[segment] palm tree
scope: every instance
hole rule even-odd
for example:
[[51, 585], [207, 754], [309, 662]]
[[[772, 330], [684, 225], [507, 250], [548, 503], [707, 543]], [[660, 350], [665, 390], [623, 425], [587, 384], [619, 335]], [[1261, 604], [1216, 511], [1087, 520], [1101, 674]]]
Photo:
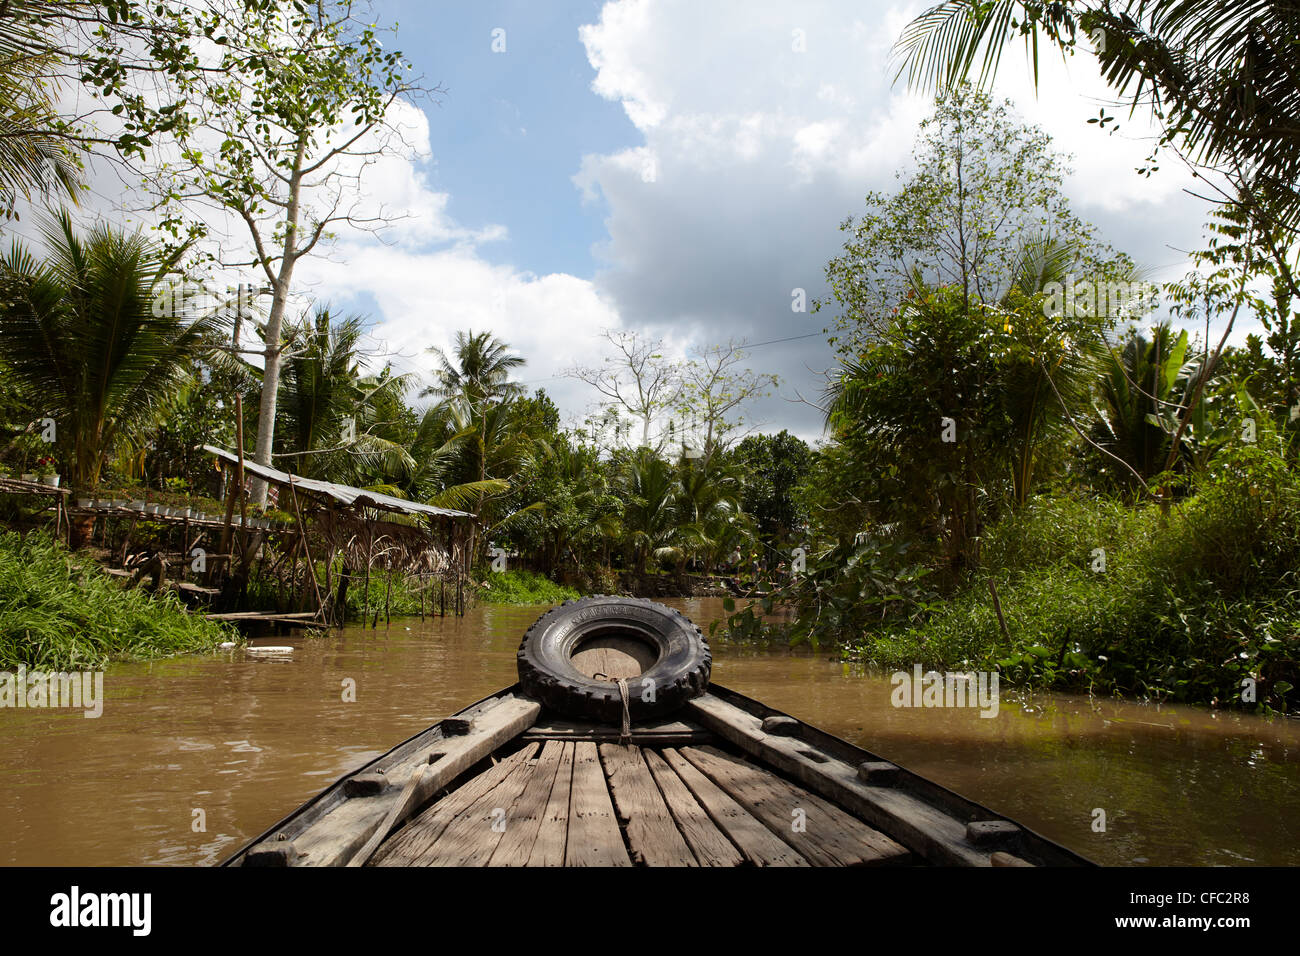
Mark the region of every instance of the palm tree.
[[1136, 331], [1132, 332], [1118, 349], [1112, 347], [1103, 360], [1098, 392], [1102, 403], [1096, 430], [1099, 444], [1125, 462], [1145, 481], [1160, 471], [1166, 458], [1170, 437], [1159, 424], [1178, 404], [1178, 383], [1188, 345], [1186, 330], [1176, 336], [1168, 323], [1160, 323], [1152, 328], [1150, 338]]
[[422, 396], [434, 396], [445, 399], [461, 398], [474, 408], [487, 402], [498, 402], [522, 395], [522, 386], [508, 380], [512, 371], [525, 365], [527, 360], [509, 354], [509, 346], [488, 332], [476, 333], [471, 330], [456, 332], [456, 343], [452, 357], [435, 346], [428, 350], [438, 358], [438, 367], [435, 371], [437, 384], [424, 390]]
[[658, 559], [676, 557], [678, 521], [678, 495], [680, 487], [673, 466], [661, 458], [650, 448], [642, 446], [631, 453], [621, 469], [619, 489], [624, 500], [623, 530], [625, 541], [631, 552], [636, 575], [644, 577], [650, 557]]
[[147, 238], [96, 225], [85, 238], [79, 236], [66, 209], [42, 224], [48, 257], [40, 262], [18, 242], [0, 264], [3, 294], [0, 298], [0, 350], [13, 378], [31, 402], [55, 419], [57, 439], [72, 489], [85, 492], [96, 489], [105, 460], [121, 445], [139, 444], [167, 411], [191, 374], [195, 359], [206, 353], [224, 315], [220, 310], [197, 315], [156, 307], [160, 299], [154, 294], [172, 271], [174, 260]]
[[81, 178], [81, 163], [72, 138], [63, 132], [51, 93], [50, 74], [56, 57], [42, 19], [46, 5], [25, 0], [8, 0], [0, 11], [0, 216], [11, 218], [18, 200], [61, 193], [75, 201]]
[[684, 573], [686, 562], [698, 558], [707, 569], [712, 567], [723, 553], [732, 551], [748, 529], [740, 506], [738, 480], [718, 459], [697, 461], [683, 458], [680, 462], [675, 511], [679, 524], [676, 537], [679, 542], [674, 556], [677, 560], [679, 574]]
[[409, 453], [399, 442], [382, 436], [375, 420], [376, 406], [392, 404], [385, 399], [400, 398], [410, 387], [410, 376], [394, 375], [387, 368], [377, 376], [362, 376], [360, 342], [365, 321], [356, 315], [335, 319], [328, 308], [322, 308], [288, 329], [284, 349], [287, 357], [281, 378], [277, 427], [281, 449], [278, 457], [288, 457], [293, 463], [292, 470], [304, 475], [367, 485], [386, 484], [392, 476], [409, 470], [415, 465]]

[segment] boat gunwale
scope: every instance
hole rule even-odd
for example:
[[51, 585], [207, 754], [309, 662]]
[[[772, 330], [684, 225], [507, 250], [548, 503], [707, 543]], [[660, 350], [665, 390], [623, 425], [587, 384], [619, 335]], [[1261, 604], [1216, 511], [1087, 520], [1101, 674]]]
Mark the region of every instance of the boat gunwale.
[[[885, 757], [880, 756], [791, 715], [721, 685], [710, 683], [708, 693], [761, 720], [770, 717], [785, 717], [797, 722], [804, 732], [798, 737], [804, 742], [818, 747], [828, 754], [854, 766], [865, 761], [887, 763], [897, 768], [901, 783], [892, 783], [889, 788], [906, 790], [947, 815], [966, 823], [988, 820], [999, 820], [1014, 824], [1020, 829], [1022, 838], [1027, 838], [1034, 852], [1045, 850], [1049, 856], [1063, 855], [1064, 859], [1044, 865], [1073, 865], [1095, 867], [1095, 862], [1026, 826], [1019, 821], [964, 796]], [[780, 770], [769, 763], [767, 767], [772, 770]]]
[[[1047, 865], [1096, 866], [1091, 860], [1016, 821], [923, 776], [789, 714], [713, 682], [706, 691], [720, 701], [758, 719], [783, 716], [798, 723], [798, 739], [851, 766], [870, 761], [887, 763], [897, 768], [898, 778], [889, 788], [909, 792], [918, 799], [963, 824], [979, 820], [998, 820], [1014, 824], [1020, 831], [1018, 838], [1032, 855], [1041, 857]], [[351, 797], [344, 792], [347, 780], [401, 761], [410, 750], [445, 738], [440, 732], [445, 720], [470, 717], [486, 708], [489, 703], [512, 696], [522, 697], [518, 682], [483, 698], [421, 730], [360, 767], [347, 772], [302, 805], [247, 842], [217, 865], [240, 866], [248, 850], [282, 833], [292, 840], [298, 834], [286, 832], [310, 814], [312, 819], [299, 828], [303, 832]], [[769, 772], [787, 776], [780, 766], [746, 753], [746, 757]], [[496, 749], [521, 739], [528, 731], [524, 730]], [[698, 725], [699, 719], [684, 718]], [[860, 814], [847, 810], [860, 820]]]
[[[420, 742], [433, 743], [446, 737], [439, 733], [445, 720], [469, 717], [492, 701], [519, 694], [517, 683], [484, 697], [455, 713], [442, 718], [409, 737], [363, 765], [347, 772], [258, 835], [248, 840], [216, 866], [223, 867], [239, 865], [247, 851], [283, 831], [312, 810], [324, 810], [320, 815], [311, 821], [313, 823], [331, 811], [340, 803], [352, 798], [344, 793], [345, 784], [350, 779], [373, 770], [392, 758], [391, 762], [400, 762], [399, 752]], [[322, 807], [330, 797], [338, 797], [327, 807]]]

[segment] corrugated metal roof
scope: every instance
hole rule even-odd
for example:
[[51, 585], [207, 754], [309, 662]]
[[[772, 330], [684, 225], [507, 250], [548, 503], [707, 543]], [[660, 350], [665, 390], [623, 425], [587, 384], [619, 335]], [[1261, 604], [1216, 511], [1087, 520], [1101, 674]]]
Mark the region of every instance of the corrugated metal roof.
[[[246, 458], [243, 465], [245, 472], [274, 483], [293, 487], [327, 496], [344, 505], [362, 507], [373, 507], [410, 515], [430, 515], [442, 517], [475, 517], [467, 512], [447, 509], [395, 497], [342, 484], [307, 478], [255, 463]], [[206, 451], [233, 463], [238, 463], [238, 456], [226, 450], [209, 445], [203, 445]]]

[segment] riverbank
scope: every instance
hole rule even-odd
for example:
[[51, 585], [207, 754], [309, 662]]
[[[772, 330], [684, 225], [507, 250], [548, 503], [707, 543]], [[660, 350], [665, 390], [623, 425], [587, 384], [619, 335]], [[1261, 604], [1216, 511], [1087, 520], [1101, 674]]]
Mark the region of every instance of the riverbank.
[[912, 569], [870, 564], [883, 549], [865, 549], [852, 561], [810, 560], [810, 575], [786, 587], [783, 620], [744, 610], [731, 615], [729, 633], [735, 639], [810, 642], [839, 650], [845, 658], [883, 668], [999, 671], [1007, 684], [1139, 699], [1170, 700], [1275, 713], [1300, 712], [1300, 490], [1287, 475], [1244, 469], [1226, 473], [1166, 514], [1159, 506], [1062, 495], [1039, 497], [983, 532], [980, 569], [957, 589], [944, 594], [924, 593], [925, 578]]
[[46, 670], [79, 670], [102, 667], [110, 661], [150, 660], [164, 657], [211, 652], [224, 642], [240, 640], [237, 633], [229, 627], [189, 612], [171, 591], [152, 595], [136, 588], [124, 588], [87, 557], [81, 559], [43, 533], [0, 532], [0, 671], [23, 667]]

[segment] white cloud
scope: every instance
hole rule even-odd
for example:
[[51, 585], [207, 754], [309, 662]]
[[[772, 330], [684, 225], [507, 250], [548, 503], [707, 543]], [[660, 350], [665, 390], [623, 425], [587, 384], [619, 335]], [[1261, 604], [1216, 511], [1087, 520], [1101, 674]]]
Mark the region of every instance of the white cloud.
[[[380, 238], [344, 225], [328, 258], [313, 258], [300, 265], [301, 288], [317, 298], [377, 307], [374, 345], [391, 347], [404, 370], [428, 370], [430, 344], [449, 348], [457, 329], [490, 329], [530, 360], [523, 379], [547, 387], [568, 414], [582, 411], [592, 395], [571, 380], [547, 380], [580, 359], [590, 361], [602, 327], [635, 327], [668, 337], [675, 350], [742, 337], [759, 342], [819, 332], [832, 316], [791, 313], [791, 289], [819, 293], [826, 261], [840, 250], [839, 221], [862, 210], [867, 191], [892, 189], [896, 170], [909, 164], [918, 123], [930, 109], [929, 99], [894, 87], [889, 49], [905, 24], [931, 0], [897, 3], [616, 0], [578, 32], [592, 71], [592, 93], [620, 104], [642, 139], [636, 146], [582, 157], [573, 177], [579, 201], [604, 203], [608, 238], [596, 248], [601, 270], [593, 277], [531, 274], [526, 264], [494, 265], [479, 250], [508, 236], [508, 223], [467, 226], [452, 215], [451, 195], [433, 186], [428, 118], [413, 106], [398, 110], [402, 145], [364, 170], [353, 199], [361, 216], [388, 210], [406, 217]], [[1076, 156], [1067, 188], [1080, 215], [1097, 223], [1106, 238], [1147, 265], [1169, 267], [1158, 279], [1183, 271], [1173, 246], [1196, 247], [1204, 207], [1181, 193], [1189, 177], [1171, 166], [1149, 180], [1133, 173], [1148, 152], [1150, 127], [1122, 116], [1122, 132], [1108, 137], [1086, 122], [1108, 94], [1082, 55], [1067, 65], [1047, 56], [1037, 99], [1018, 47], [1008, 50], [997, 89], [1054, 136], [1058, 148]], [[782, 374], [783, 388], [759, 410], [759, 418], [813, 438], [820, 432], [817, 410], [781, 399], [817, 395], [818, 372], [832, 360], [823, 339], [815, 337], [763, 347], [754, 353], [754, 366]], [[105, 185], [99, 208], [116, 211], [121, 191]]]
[[[929, 2], [909, 4], [690, 2], [686, 0], [615, 0], [604, 5], [597, 22], [579, 30], [594, 72], [592, 91], [621, 104], [645, 140], [640, 148], [584, 157], [574, 180], [585, 197], [601, 196], [608, 207], [608, 239], [596, 250], [605, 262], [596, 282], [617, 306], [626, 324], [656, 326], [698, 343], [745, 335], [756, 342], [819, 330], [831, 317], [791, 314], [790, 288], [820, 292], [826, 261], [840, 250], [842, 218], [861, 212], [867, 191], [893, 189], [895, 171], [910, 164], [917, 124], [931, 108], [929, 99], [893, 86], [892, 44], [904, 25]], [[1077, 213], [1097, 223], [1106, 239], [1152, 267], [1182, 258], [1166, 245], [1193, 246], [1204, 207], [1180, 193], [1189, 179], [1172, 168], [1147, 181], [1133, 172], [1148, 152], [1149, 126], [1126, 119], [1122, 133], [1108, 137], [1086, 122], [1107, 90], [1083, 56], [1044, 64], [1039, 99], [1013, 48], [1007, 54], [997, 92], [1012, 96], [1023, 116], [1052, 133], [1058, 149], [1076, 156], [1067, 186]], [[829, 349], [816, 338], [756, 351], [754, 364], [783, 374], [786, 396], [816, 394], [817, 371], [830, 363]], [[766, 417], [816, 433], [818, 412], [773, 398], [763, 410]], [[640, 156], [653, 155], [657, 175], [649, 180], [634, 174]]]
[[564, 370], [587, 355], [600, 330], [619, 325], [617, 313], [589, 281], [566, 274], [537, 275], [484, 261], [469, 245], [429, 252], [359, 243], [339, 250], [346, 266], [318, 259], [303, 264], [303, 283], [321, 301], [371, 296], [381, 317], [371, 331], [371, 346], [379, 361], [391, 360], [399, 370], [425, 375], [435, 363], [425, 350], [432, 345], [449, 351], [458, 330], [491, 331], [529, 361], [518, 377], [532, 389], [544, 387], [569, 414], [580, 412], [588, 399], [584, 387], [562, 377]]

